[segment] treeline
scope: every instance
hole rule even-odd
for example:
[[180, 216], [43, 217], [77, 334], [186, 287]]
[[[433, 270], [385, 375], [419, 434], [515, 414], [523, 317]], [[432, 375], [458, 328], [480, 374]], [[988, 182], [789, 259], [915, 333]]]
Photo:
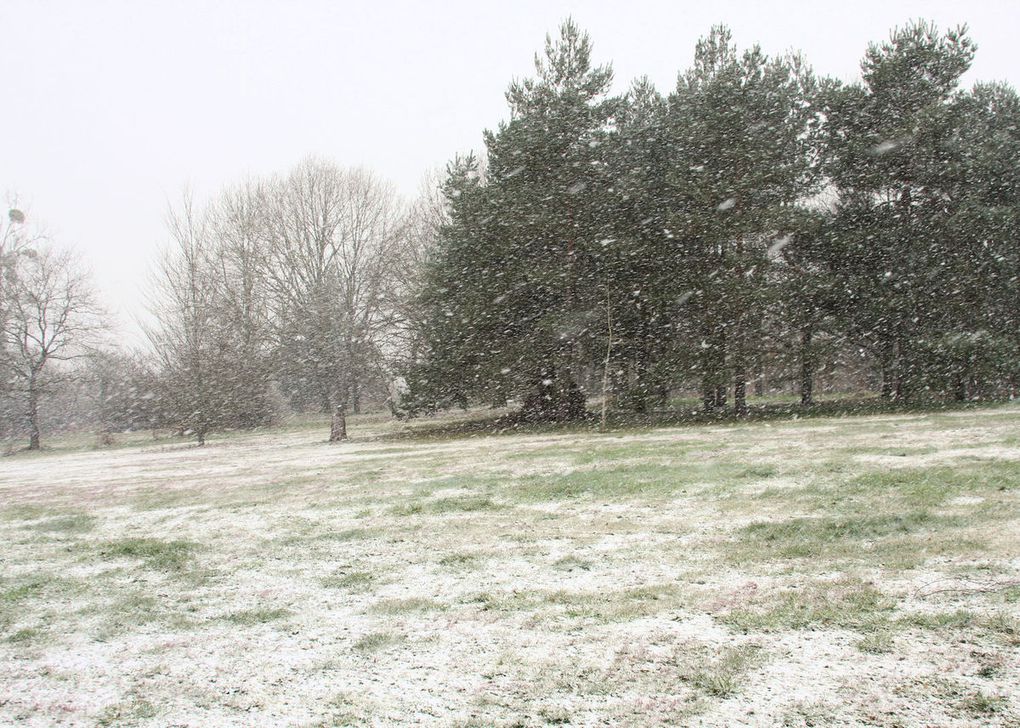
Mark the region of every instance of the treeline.
[[[119, 431], [149, 429], [194, 436], [201, 445], [209, 432], [269, 425], [291, 411], [358, 412], [365, 405], [382, 407], [406, 346], [412, 285], [425, 229], [435, 229], [434, 194], [408, 207], [390, 186], [371, 173], [310, 158], [286, 175], [247, 180], [200, 206], [187, 195], [167, 213], [168, 242], [156, 264], [149, 292], [150, 323], [146, 326], [147, 348], [131, 353], [104, 334], [105, 322], [87, 278], [66, 254], [47, 253], [13, 218], [6, 227], [6, 267], [4, 359], [7, 387], [0, 395], [0, 424], [9, 436], [30, 434], [30, 449], [38, 448], [41, 427], [97, 430], [103, 443]], [[44, 272], [26, 275], [43, 264]], [[11, 210], [21, 224], [23, 213]]]
[[758, 47], [740, 51], [722, 26], [697, 43], [694, 63], [665, 96], [641, 78], [622, 96], [611, 95], [612, 70], [593, 63], [590, 39], [568, 20], [536, 60], [536, 75], [509, 85], [510, 119], [485, 135], [485, 153], [459, 157], [410, 205], [374, 174], [311, 159], [284, 175], [248, 180], [199, 205], [187, 196], [168, 213], [169, 242], [155, 268], [145, 351], [130, 353], [103, 335], [106, 320], [76, 259], [31, 235], [17, 208], [0, 227], [0, 314], [2, 322], [0, 430], [37, 448], [46, 425], [96, 429], [102, 442], [127, 429], [168, 430], [204, 439], [212, 431], [267, 425], [288, 411], [332, 413], [332, 439], [344, 438], [344, 414], [387, 403], [398, 416], [413, 416], [453, 406], [518, 404], [527, 419], [583, 418], [589, 397], [601, 395], [605, 406], [647, 413], [679, 395], [695, 396], [709, 412], [748, 412], [748, 394], [799, 391], [801, 403], [811, 406], [819, 389], [875, 393], [896, 401], [989, 399], [1014, 396], [1020, 383], [1020, 98], [1003, 83], [960, 87], [976, 48], [963, 29], [944, 32], [926, 23], [912, 23], [866, 49], [859, 83], [845, 84], [817, 76], [799, 55], [768, 56]]
[[[209, 431], [266, 425], [281, 411], [324, 411], [342, 418], [346, 411], [359, 412], [365, 401], [380, 405], [386, 398], [406, 330], [406, 308], [411, 289], [416, 246], [407, 238], [411, 216], [390, 186], [365, 170], [347, 170], [319, 160], [308, 160], [283, 178], [247, 181], [200, 210], [187, 199], [168, 219], [172, 242], [160, 263], [152, 307], [156, 320], [147, 333], [154, 352], [155, 390], [163, 423], [193, 433], [201, 444]], [[337, 430], [334, 440], [346, 436]]]
[[817, 77], [799, 55], [768, 57], [759, 47], [739, 51], [726, 28], [718, 27], [696, 45], [695, 61], [666, 96], [641, 79], [623, 97], [610, 95], [611, 69], [592, 63], [590, 39], [569, 20], [536, 60], [536, 75], [509, 87], [510, 120], [485, 135], [485, 157], [458, 157], [450, 166], [443, 188], [449, 215], [428, 262], [417, 303], [421, 307], [420, 354], [409, 375], [411, 394], [403, 405], [412, 413], [475, 401], [520, 400], [527, 418], [568, 419], [584, 415], [586, 396], [604, 392], [614, 405], [641, 411], [666, 404], [672, 392], [696, 392], [705, 409], [747, 413], [747, 387], [794, 386], [806, 406], [813, 403], [818, 379], [847, 390], [873, 389], [894, 400], [1012, 397], [1020, 380], [1020, 227], [1020, 103], [1014, 89], [998, 83], [959, 88], [976, 51], [964, 28], [943, 33], [925, 22], [908, 25], [866, 51], [859, 84]]

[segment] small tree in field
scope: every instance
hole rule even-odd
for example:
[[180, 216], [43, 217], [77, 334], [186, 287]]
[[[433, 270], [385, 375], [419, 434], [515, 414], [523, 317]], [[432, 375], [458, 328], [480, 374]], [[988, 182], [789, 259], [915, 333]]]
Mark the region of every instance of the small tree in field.
[[14, 394], [23, 406], [24, 417], [28, 430], [30, 450], [39, 450], [41, 441], [39, 403], [65, 375], [54, 364], [71, 360], [84, 355], [98, 332], [101, 316], [90, 279], [71, 253], [47, 248], [24, 250], [13, 265], [5, 293], [7, 308], [3, 329], [3, 344], [7, 353]]
[[158, 324], [146, 332], [156, 355], [160, 372], [158, 399], [170, 422], [183, 431], [193, 433], [200, 445], [204, 445], [207, 434], [220, 426], [232, 394], [224, 381], [226, 344], [220, 331], [221, 317], [217, 316], [217, 288], [208, 220], [195, 210], [190, 198], [185, 198], [180, 210], [171, 210], [168, 216], [168, 227], [173, 240], [161, 259], [156, 279], [157, 293], [151, 308]]

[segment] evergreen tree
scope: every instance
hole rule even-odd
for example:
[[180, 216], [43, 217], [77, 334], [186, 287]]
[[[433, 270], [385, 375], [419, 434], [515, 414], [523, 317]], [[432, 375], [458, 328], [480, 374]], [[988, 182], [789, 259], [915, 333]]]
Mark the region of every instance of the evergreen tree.
[[[464, 373], [461, 397], [503, 388], [522, 394], [526, 416], [542, 419], [572, 419], [584, 415], [583, 381], [592, 357], [593, 325], [601, 305], [598, 257], [606, 222], [601, 200], [610, 185], [603, 150], [618, 101], [607, 97], [613, 75], [608, 67], [592, 67], [590, 39], [569, 19], [561, 28], [558, 39], [547, 38], [544, 57], [535, 56], [536, 77], [512, 84], [507, 93], [512, 119], [485, 135], [488, 164], [486, 180], [468, 191], [466, 170], [455, 164], [448, 185], [452, 222], [443, 232], [425, 300], [437, 301], [452, 326], [436, 326], [431, 332], [431, 354]], [[456, 276], [463, 276], [461, 285], [447, 284]]]
[[882, 374], [882, 395], [904, 399], [919, 387], [924, 368], [922, 361], [926, 341], [942, 326], [943, 295], [950, 278], [943, 230], [956, 203], [951, 192], [961, 163], [954, 99], [960, 77], [969, 67], [976, 49], [963, 28], [943, 33], [929, 23], [918, 22], [894, 31], [888, 42], [870, 45], [862, 65], [863, 84], [844, 87], [832, 95], [828, 112], [829, 174], [840, 196], [837, 229], [840, 240], [839, 262], [848, 328], [854, 337], [877, 356]]
[[725, 407], [727, 385], [732, 378], [736, 412], [746, 412], [746, 383], [750, 367], [758, 355], [767, 281], [768, 249], [774, 241], [787, 233], [796, 218], [795, 204], [815, 189], [815, 131], [820, 119], [815, 103], [816, 79], [798, 56], [770, 59], [756, 46], [740, 54], [725, 27], [717, 27], [697, 45], [694, 66], [682, 76], [669, 100], [670, 190], [672, 213], [670, 230], [675, 231], [677, 279], [684, 280], [692, 293], [690, 304], [697, 318], [697, 344], [701, 353], [698, 365], [706, 410]]

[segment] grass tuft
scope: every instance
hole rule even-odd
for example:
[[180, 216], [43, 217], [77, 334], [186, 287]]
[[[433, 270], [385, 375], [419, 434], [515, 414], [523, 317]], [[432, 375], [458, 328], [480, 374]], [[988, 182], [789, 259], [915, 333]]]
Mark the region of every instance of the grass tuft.
[[356, 651], [363, 652], [374, 652], [390, 646], [402, 643], [405, 639], [403, 636], [392, 632], [373, 632], [362, 637], [354, 643], [353, 647]]
[[271, 622], [283, 619], [291, 615], [291, 611], [283, 608], [255, 608], [257, 609], [243, 610], [234, 612], [224, 615], [223, 619], [234, 624], [242, 626], [254, 626]]
[[101, 546], [99, 552], [101, 556], [107, 559], [132, 558], [142, 560], [146, 567], [153, 570], [168, 572], [178, 572], [184, 570], [189, 565], [197, 545], [193, 542], [181, 540], [166, 541], [152, 538], [129, 538], [116, 541], [111, 541]]

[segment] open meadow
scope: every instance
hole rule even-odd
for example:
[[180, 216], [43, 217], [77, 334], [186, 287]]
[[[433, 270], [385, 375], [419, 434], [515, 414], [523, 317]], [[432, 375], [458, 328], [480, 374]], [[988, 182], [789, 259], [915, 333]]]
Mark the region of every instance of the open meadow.
[[0, 465], [0, 725], [286, 726], [383, 725], [747, 725], [1020, 726], [1020, 406], [943, 412], [781, 420], [599, 433], [562, 431], [456, 438], [392, 437], [407, 426], [377, 417], [351, 417], [351, 442], [328, 446], [322, 425], [213, 438], [206, 448], [140, 439], [109, 450], [69, 449], [3, 458]]

